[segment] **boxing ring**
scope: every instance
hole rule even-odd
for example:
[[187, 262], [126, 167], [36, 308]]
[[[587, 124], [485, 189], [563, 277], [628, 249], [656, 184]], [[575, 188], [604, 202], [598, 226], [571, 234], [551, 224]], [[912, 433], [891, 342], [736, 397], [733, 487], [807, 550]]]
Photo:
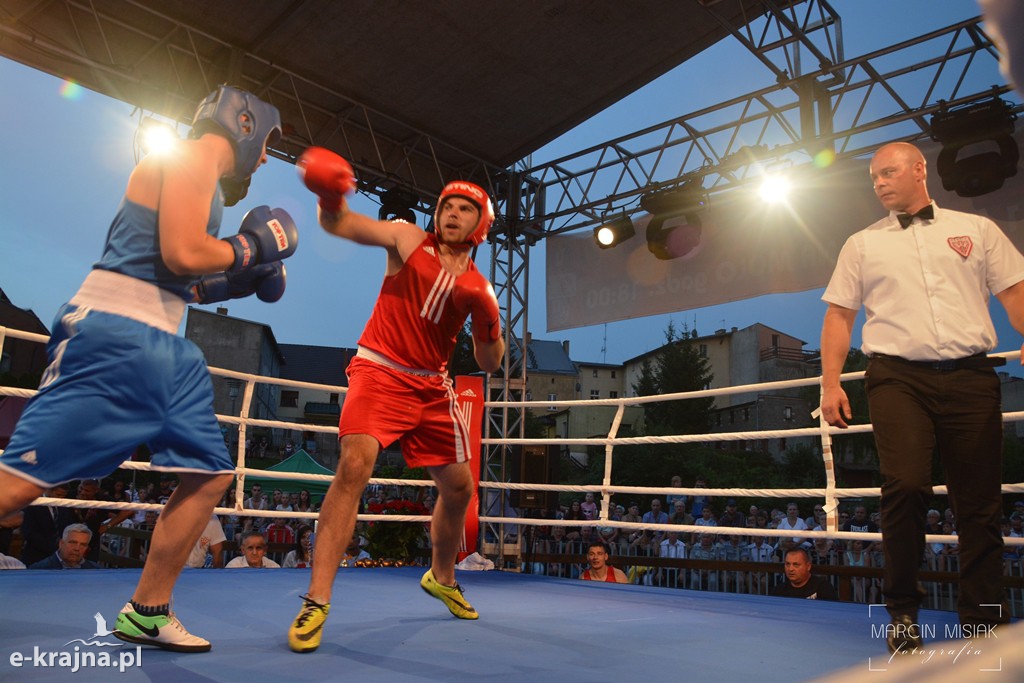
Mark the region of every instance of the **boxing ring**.
[[[320, 674], [330, 681], [342, 675], [365, 680], [628, 681], [675, 676], [708, 680], [808, 681], [834, 675], [836, 680], [950, 680], [977, 675], [979, 681], [1024, 680], [1021, 623], [1003, 627], [998, 638], [981, 643], [946, 639], [955, 634], [956, 613], [923, 610], [921, 618], [936, 629], [926, 643], [927, 658], [891, 660], [881, 628], [889, 621], [883, 606], [574, 581], [503, 571], [459, 571], [459, 580], [482, 618], [474, 623], [454, 619], [419, 590], [417, 568], [341, 568], [322, 646], [315, 654], [297, 655], [287, 650], [286, 633], [308, 580], [304, 570], [210, 572], [186, 569], [179, 580], [175, 610], [189, 629], [212, 640], [212, 653], [185, 655], [143, 648], [135, 662], [115, 674], [129, 680], [304, 680]], [[545, 444], [603, 446], [607, 455], [602, 484], [585, 486], [480, 482], [481, 489], [592, 492], [603, 498], [601, 518], [592, 522], [480, 515], [480, 523], [498, 526], [595, 526], [702, 533], [703, 526], [630, 523], [606, 520], [611, 494], [658, 494], [821, 499], [828, 518], [827, 531], [799, 531], [800, 537], [880, 540], [882, 535], [838, 531], [838, 506], [841, 499], [879, 496], [880, 489], [836, 487], [830, 437], [840, 431], [820, 421], [817, 428], [652, 437], [617, 437], [625, 408], [645, 403], [818, 385], [816, 378], [658, 396], [572, 401], [485, 402], [487, 407], [616, 406], [608, 436], [597, 439], [483, 439], [487, 446]], [[103, 632], [136, 585], [138, 569], [81, 572], [0, 571], [0, 681], [31, 675], [35, 680], [110, 679], [110, 671], [71, 670], [51, 660], [118, 650], [132, 656]], [[801, 489], [636, 487], [613, 485], [613, 449], [622, 445], [728, 441], [801, 436], [821, 438], [826, 487]], [[337, 433], [337, 428], [248, 418], [255, 384], [266, 383], [344, 393], [345, 388], [297, 382], [212, 368], [210, 373], [245, 383], [239, 415], [218, 415], [222, 423], [238, 425], [236, 508], [216, 508], [216, 514], [316, 519], [317, 513], [242, 509], [245, 476], [317, 481], [330, 480], [329, 476], [280, 473], [247, 467], [244, 445], [248, 426]], [[40, 498], [36, 504], [110, 509], [159, 510], [161, 505]], [[423, 523], [430, 517], [360, 514], [360, 522]], [[715, 534], [778, 537], [777, 529], [715, 527]], [[0, 327], [0, 351], [5, 337], [45, 342], [47, 337]], [[370, 483], [388, 486], [432, 486], [431, 480], [372, 479]], [[0, 396], [31, 396], [35, 391], [0, 386]], [[1024, 493], [1024, 483], [1006, 483], [1002, 493]], [[149, 470], [149, 463], [128, 461], [122, 469]], [[955, 543], [956, 536], [927, 536], [928, 542]], [[843, 434], [869, 432], [870, 424], [842, 430]], [[1004, 414], [1006, 423], [1024, 419], [1024, 412]], [[848, 373], [842, 381], [858, 381], [864, 373]], [[1015, 360], [1020, 353], [994, 354]]]
[[[474, 622], [458, 620], [420, 591], [418, 568], [340, 569], [322, 645], [316, 653], [299, 655], [288, 650], [286, 634], [309, 576], [302, 570], [184, 571], [178, 583], [175, 610], [189, 629], [212, 640], [211, 653], [186, 655], [143, 648], [141, 667], [130, 667], [103, 680], [151, 681], [288, 681], [311, 680], [396, 681], [621, 682], [657, 679], [783, 683], [811, 680], [827, 672], [873, 663], [875, 669], [890, 666], [884, 641], [870, 638], [870, 623], [885, 624], [884, 609], [866, 619], [864, 606], [561, 580], [503, 572], [460, 572], [459, 579], [482, 618]], [[139, 570], [98, 570], [77, 572], [8, 571], [0, 574], [0, 589], [7, 595], [0, 630], [0, 680], [14, 680], [23, 674], [41, 682], [72, 679], [70, 671], [26, 665], [17, 670], [8, 664], [11, 652], [55, 651], [74, 639], [90, 640], [97, 610], [111, 618], [137, 582]], [[111, 636], [95, 640], [121, 643]]]

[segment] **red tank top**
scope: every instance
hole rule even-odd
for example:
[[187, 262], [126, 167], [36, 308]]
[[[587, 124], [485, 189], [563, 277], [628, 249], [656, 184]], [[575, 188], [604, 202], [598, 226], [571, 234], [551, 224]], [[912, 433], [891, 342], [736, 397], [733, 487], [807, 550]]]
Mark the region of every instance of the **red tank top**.
[[[606, 571], [606, 579], [603, 581], [608, 582], [617, 583], [617, 582], [613, 568], [609, 566]], [[590, 570], [588, 569], [583, 572], [582, 576], [584, 580], [589, 580], [593, 581], [597, 579], [591, 578]]]
[[[442, 267], [436, 235], [428, 233], [423, 241], [410, 256], [398, 273], [385, 277], [375, 307], [359, 341], [359, 345], [375, 351], [396, 363], [410, 368], [444, 373], [454, 347], [457, 334], [465, 322], [467, 314], [456, 312], [450, 298], [457, 278]], [[475, 265], [471, 260], [466, 272], [477, 270]]]

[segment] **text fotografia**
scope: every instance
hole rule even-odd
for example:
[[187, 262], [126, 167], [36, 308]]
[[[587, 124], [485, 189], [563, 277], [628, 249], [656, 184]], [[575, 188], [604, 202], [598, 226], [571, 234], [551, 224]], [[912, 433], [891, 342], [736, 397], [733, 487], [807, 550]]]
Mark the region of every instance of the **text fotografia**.
[[872, 625], [871, 632], [873, 638], [886, 639], [892, 636], [899, 641], [905, 641], [910, 636], [918, 635], [926, 641], [943, 640], [950, 642], [911, 648], [901, 643], [898, 651], [890, 656], [889, 661], [893, 662], [896, 658], [917, 657], [922, 664], [927, 663], [937, 658], [947, 658], [953, 663], [983, 654], [979, 641], [998, 638], [995, 625], [973, 625], [947, 624], [943, 625], [941, 636], [936, 624], [910, 624], [894, 623], [896, 624]]
[[35, 645], [32, 655], [14, 651], [9, 657], [11, 666], [18, 668], [25, 666], [69, 669], [73, 673], [83, 668], [116, 668], [122, 673], [127, 669], [133, 667], [142, 667], [141, 646], [136, 646], [134, 651], [125, 649], [116, 653], [98, 652], [87, 650], [83, 651], [76, 645], [73, 651], [41, 651], [39, 647]]

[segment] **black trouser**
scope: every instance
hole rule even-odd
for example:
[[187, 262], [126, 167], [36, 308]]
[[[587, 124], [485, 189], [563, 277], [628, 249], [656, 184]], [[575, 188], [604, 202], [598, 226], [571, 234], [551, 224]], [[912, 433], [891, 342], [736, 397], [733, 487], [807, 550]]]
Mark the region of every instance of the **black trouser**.
[[931, 492], [932, 459], [936, 450], [940, 457], [959, 536], [960, 585], [958, 608], [961, 624], [1002, 624], [1010, 619], [1003, 600], [1002, 580], [1001, 493], [1002, 432], [1000, 382], [992, 368], [940, 370], [917, 366], [896, 359], [874, 357], [868, 366], [866, 383], [871, 417], [883, 478], [881, 507], [884, 559], [884, 591], [887, 607], [892, 614], [916, 614], [924, 594], [917, 580], [923, 553], [927, 505]]

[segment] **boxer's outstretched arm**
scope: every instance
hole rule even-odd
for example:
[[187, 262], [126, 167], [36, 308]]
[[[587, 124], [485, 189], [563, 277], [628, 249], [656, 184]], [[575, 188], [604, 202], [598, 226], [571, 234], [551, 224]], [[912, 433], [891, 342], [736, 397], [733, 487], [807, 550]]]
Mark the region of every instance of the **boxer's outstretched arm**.
[[310, 147], [301, 155], [296, 164], [301, 178], [308, 189], [318, 196], [319, 222], [324, 230], [332, 234], [364, 245], [385, 247], [389, 252], [389, 271], [393, 270], [396, 264], [401, 264], [424, 238], [424, 232], [412, 224], [399, 221], [381, 221], [353, 211], [349, 207], [345, 197], [355, 189], [355, 179], [351, 165], [343, 158], [332, 151], [319, 147]]

